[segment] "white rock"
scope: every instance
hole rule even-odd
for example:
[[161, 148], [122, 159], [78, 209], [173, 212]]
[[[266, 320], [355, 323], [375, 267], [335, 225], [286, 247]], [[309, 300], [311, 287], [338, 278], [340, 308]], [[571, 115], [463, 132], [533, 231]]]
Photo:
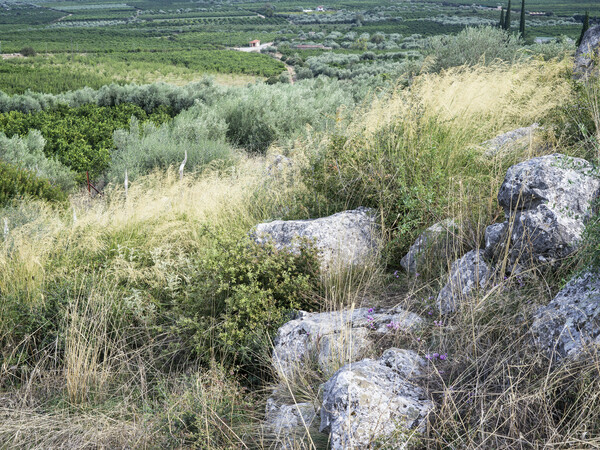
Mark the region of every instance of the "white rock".
[[414, 330], [423, 323], [423, 319], [416, 314], [396, 308], [389, 310], [381, 309], [371, 312], [366, 308], [326, 313], [311, 313], [299, 312], [299, 318], [285, 323], [278, 331], [273, 352], [273, 365], [282, 378], [293, 377], [297, 369], [302, 367], [312, 358], [323, 369], [327, 369], [337, 362], [349, 362], [359, 360], [373, 344], [369, 337], [370, 333], [384, 333], [394, 330]]
[[395, 349], [388, 349], [379, 360], [366, 359], [356, 363], [346, 365], [336, 372], [331, 379], [326, 382], [323, 388], [323, 405], [321, 409], [321, 431], [330, 433], [331, 448], [334, 450], [352, 448], [371, 448], [375, 443], [386, 448], [404, 448], [411, 435], [423, 431], [426, 424], [426, 417], [433, 407], [424, 390], [415, 384], [410, 378], [419, 375], [426, 362], [412, 351]]
[[278, 249], [289, 249], [297, 253], [303, 241], [313, 244], [319, 250], [322, 271], [335, 271], [356, 265], [364, 265], [377, 257], [380, 245], [375, 217], [372, 211], [366, 208], [360, 208], [355, 210], [341, 212], [327, 217], [310, 220], [275, 221], [257, 225], [253, 232], [257, 242], [261, 244], [270, 242]]

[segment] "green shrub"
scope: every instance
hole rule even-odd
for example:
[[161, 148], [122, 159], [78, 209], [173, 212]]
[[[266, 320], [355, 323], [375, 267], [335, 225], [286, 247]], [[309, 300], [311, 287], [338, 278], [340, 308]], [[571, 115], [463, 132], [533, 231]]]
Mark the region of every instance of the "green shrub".
[[179, 166], [187, 152], [188, 159], [185, 167], [185, 171], [194, 171], [216, 160], [224, 161], [230, 164], [235, 158], [235, 154], [228, 144], [224, 142], [226, 125], [223, 119], [219, 118], [214, 111], [202, 105], [198, 105], [182, 113], [174, 119], [172, 123], [166, 123], [159, 126], [149, 122], [140, 127], [138, 120], [132, 120], [129, 131], [123, 130], [114, 131], [113, 139], [116, 149], [113, 153], [108, 173], [108, 180], [112, 182], [123, 182], [125, 170], [127, 170], [129, 179], [133, 180], [158, 168], [167, 168], [171, 166]]
[[509, 62], [513, 62], [522, 54], [520, 41], [518, 37], [496, 27], [480, 27], [476, 28], [467, 28], [456, 35], [445, 35], [432, 37], [429, 42], [429, 54], [435, 58], [431, 69], [437, 71], [451, 67], [484, 63], [488, 65], [500, 60]]
[[319, 267], [315, 252], [308, 247], [304, 247], [297, 255], [284, 251], [278, 251], [269, 245], [258, 245], [246, 236], [228, 236], [206, 229], [202, 232], [210, 237], [210, 246], [200, 253], [198, 263], [198, 271], [194, 277], [197, 281], [190, 284], [191, 289], [177, 306], [180, 318], [176, 327], [178, 334], [182, 329], [192, 334], [198, 352], [202, 355], [212, 355], [218, 353], [224, 358], [242, 365], [246, 371], [254, 371], [261, 365], [256, 356], [269, 351], [268, 336], [272, 336], [280, 325], [285, 322], [288, 312], [297, 309], [315, 309], [314, 296], [319, 288]]
[[22, 169], [33, 171], [39, 176], [47, 179], [54, 185], [59, 187], [66, 192], [72, 189], [75, 185], [75, 173], [55, 159], [47, 158], [43, 153], [46, 143], [46, 141], [38, 130], [32, 130], [23, 137], [15, 135], [11, 138], [7, 138], [3, 133], [0, 133], [0, 159]]
[[25, 47], [20, 50], [21, 55], [28, 57], [36, 56], [37, 53], [36, 52], [32, 47], [28, 46], [29, 47]]
[[72, 108], [62, 105], [56, 109], [28, 114], [16, 111], [0, 114], [0, 130], [10, 137], [17, 135], [26, 136], [32, 128], [39, 130], [46, 141], [44, 152], [47, 157], [55, 158], [78, 174], [80, 181], [84, 179], [86, 170], [94, 177], [98, 176], [107, 168], [113, 146], [112, 135], [115, 129], [122, 128], [128, 125], [132, 115], [143, 121], [152, 120], [159, 122], [169, 119], [169, 115], [165, 112], [164, 108], [158, 108], [151, 116], [138, 106], [130, 104], [122, 104], [112, 107], [101, 107], [90, 103], [76, 108]]
[[40, 178], [27, 170], [19, 169], [5, 162], [0, 162], [0, 205], [4, 205], [14, 198], [21, 197], [31, 197], [51, 201], [66, 201], [66, 194], [58, 188], [51, 186], [48, 180]]

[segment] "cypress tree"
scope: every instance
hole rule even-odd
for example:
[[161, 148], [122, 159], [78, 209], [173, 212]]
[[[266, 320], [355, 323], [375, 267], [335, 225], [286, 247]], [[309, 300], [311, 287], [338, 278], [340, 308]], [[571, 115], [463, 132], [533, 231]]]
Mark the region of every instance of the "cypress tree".
[[503, 6], [501, 9], [500, 22], [499, 27], [502, 29], [506, 28], [505, 27], [505, 14]]
[[505, 16], [505, 25], [504, 29], [510, 31], [511, 23], [511, 0], [509, 0], [507, 10]]
[[520, 19], [520, 25], [519, 29], [521, 38], [524, 39], [525, 37], [525, 0], [522, 0], [521, 10]]
[[582, 31], [580, 36], [576, 43], [577, 48], [578, 47], [580, 46], [586, 32], [589, 28], [589, 11], [586, 11]]

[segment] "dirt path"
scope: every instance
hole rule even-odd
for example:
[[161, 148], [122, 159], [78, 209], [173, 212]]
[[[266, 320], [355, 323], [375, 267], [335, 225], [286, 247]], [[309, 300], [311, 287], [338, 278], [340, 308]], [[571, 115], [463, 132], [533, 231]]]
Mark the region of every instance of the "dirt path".
[[[293, 84], [296, 80], [296, 72], [294, 67], [283, 62], [289, 75], [290, 79], [290, 83]], [[274, 54], [274, 58], [281, 60], [283, 56], [281, 53], [278, 52]]]

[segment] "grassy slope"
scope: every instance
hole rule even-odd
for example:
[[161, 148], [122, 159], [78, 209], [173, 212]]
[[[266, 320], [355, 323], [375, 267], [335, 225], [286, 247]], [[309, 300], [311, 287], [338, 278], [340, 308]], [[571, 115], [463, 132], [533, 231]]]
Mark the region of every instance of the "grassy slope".
[[[348, 185], [336, 204], [323, 188], [317, 193], [311, 178], [264, 186], [263, 160], [251, 158], [240, 163], [239, 170], [214, 172], [180, 183], [174, 173], [153, 175], [131, 186], [127, 200], [118, 189], [103, 199], [72, 198], [72, 209], [62, 212], [27, 203], [12, 212], [10, 237], [0, 247], [0, 288], [4, 300], [0, 314], [0, 378], [2, 406], [0, 413], [0, 441], [9, 445], [46, 447], [90, 445], [152, 447], [202, 445], [224, 448], [243, 446], [241, 442], [263, 446], [268, 438], [256, 425], [265, 401], [260, 394], [248, 395], [218, 359], [211, 367], [198, 367], [168, 353], [177, 342], [160, 341], [159, 300], [190, 291], [186, 278], [206, 248], [212, 248], [211, 235], [200, 232], [206, 224], [229, 236], [241, 236], [256, 223], [273, 216], [285, 206], [297, 216], [328, 212], [366, 200], [377, 203], [384, 218], [397, 208], [399, 186], [413, 184], [436, 199], [435, 208], [426, 203], [412, 203], [418, 214], [394, 225], [405, 232], [388, 236], [398, 249], [406, 248], [420, 229], [445, 216], [462, 217], [466, 242], [479, 243], [482, 230], [499, 212], [494, 199], [508, 165], [553, 149], [533, 144], [507, 159], [486, 160], [478, 143], [501, 132], [551, 117], [561, 105], [575, 98], [565, 71], [567, 61], [490, 68], [456, 69], [437, 75], [417, 77], [411, 88], [364, 106], [349, 123], [341, 118], [330, 135], [309, 134], [288, 149], [298, 161], [312, 161], [322, 153], [326, 167], [333, 141], [343, 135], [342, 157], [335, 160], [345, 172], [333, 173], [334, 178], [365, 180], [365, 184]], [[380, 301], [396, 303], [428, 317], [428, 326], [419, 337], [399, 334], [384, 344], [416, 349], [423, 354], [436, 351], [449, 353], [449, 362], [431, 367], [428, 387], [440, 406], [422, 443], [427, 447], [482, 447], [563, 445], [576, 439], [578, 447], [598, 445], [597, 367], [593, 359], [575, 371], [548, 372], [548, 361], [528, 348], [523, 332], [533, 307], [548, 300], [559, 284], [555, 278], [530, 277], [525, 290], [515, 291], [516, 280], [508, 280], [490, 296], [477, 299], [442, 327], [434, 327], [430, 296], [443, 280], [433, 275], [425, 281], [374, 275], [368, 281], [370, 290], [387, 285], [395, 294]], [[57, 333], [36, 340], [20, 333], [21, 320], [36, 320], [35, 312], [55, 301]], [[352, 280], [330, 280], [324, 291], [316, 293], [333, 306], [360, 298]], [[551, 129], [543, 139], [550, 144], [558, 143]], [[293, 388], [312, 393], [309, 385]], [[28, 224], [13, 229], [20, 219]]]

